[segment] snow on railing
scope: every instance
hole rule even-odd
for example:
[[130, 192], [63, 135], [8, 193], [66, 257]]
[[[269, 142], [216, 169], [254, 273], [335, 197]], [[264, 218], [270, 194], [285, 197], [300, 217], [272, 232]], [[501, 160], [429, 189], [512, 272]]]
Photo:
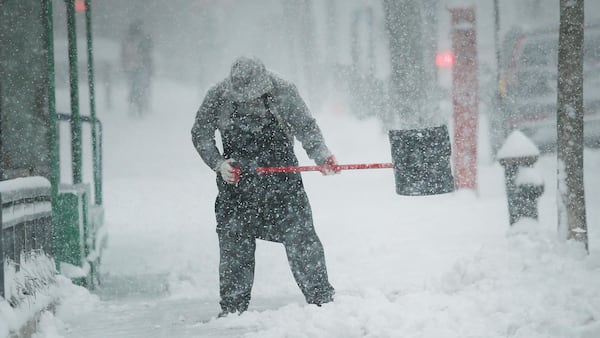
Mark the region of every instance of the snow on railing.
[[0, 181], [0, 202], [1, 206], [0, 221], [2, 225], [0, 233], [0, 253], [4, 267], [0, 271], [0, 294], [12, 307], [16, 307], [29, 297], [34, 296], [43, 289], [54, 283], [56, 271], [53, 258], [53, 238], [51, 196], [51, 186], [49, 181], [42, 177], [28, 177], [2, 181]]

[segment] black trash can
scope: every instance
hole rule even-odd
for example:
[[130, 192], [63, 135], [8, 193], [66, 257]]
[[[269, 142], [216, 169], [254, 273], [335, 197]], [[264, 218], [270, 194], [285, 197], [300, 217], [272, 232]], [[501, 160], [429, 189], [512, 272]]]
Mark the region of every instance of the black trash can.
[[415, 196], [422, 196], [448, 193], [455, 190], [455, 183], [451, 167], [451, 145], [447, 126], [408, 130], [390, 130], [389, 135], [396, 188], [396, 193], [400, 195]]

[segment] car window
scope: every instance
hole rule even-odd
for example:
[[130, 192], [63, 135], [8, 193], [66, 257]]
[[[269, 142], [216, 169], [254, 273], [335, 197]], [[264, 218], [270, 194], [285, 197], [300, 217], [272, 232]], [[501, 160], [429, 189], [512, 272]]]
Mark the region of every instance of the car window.
[[553, 66], [557, 65], [558, 41], [548, 40], [534, 40], [526, 42], [521, 57], [523, 66]]
[[517, 96], [525, 97], [532, 96], [540, 96], [554, 94], [554, 89], [556, 80], [555, 73], [545, 71], [525, 70], [520, 70], [517, 75], [517, 80], [514, 93]]
[[[504, 53], [505, 60], [503, 65], [508, 81], [506, 91], [515, 98], [526, 99], [540, 99], [555, 98], [556, 94], [558, 63], [558, 32], [539, 34], [524, 34], [516, 31], [511, 35], [507, 35], [505, 42], [506, 47], [510, 47], [509, 51]], [[584, 48], [584, 80], [586, 84], [587, 96], [600, 91], [592, 88], [600, 88], [600, 31], [586, 28]], [[511, 55], [517, 56], [512, 67], [508, 60]], [[519, 48], [519, 37], [523, 37], [522, 44]]]

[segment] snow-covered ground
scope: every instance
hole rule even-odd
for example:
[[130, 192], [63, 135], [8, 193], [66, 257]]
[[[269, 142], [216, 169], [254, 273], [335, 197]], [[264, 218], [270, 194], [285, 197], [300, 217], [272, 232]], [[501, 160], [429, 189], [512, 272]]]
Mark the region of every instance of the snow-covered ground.
[[[330, 177], [308, 172], [303, 175], [314, 214], [316, 228], [324, 245], [330, 278], [337, 291], [335, 301], [319, 308], [305, 303], [291, 275], [282, 245], [259, 240], [253, 300], [247, 313], [218, 320], [218, 249], [213, 208], [216, 193], [215, 176], [202, 162], [192, 146], [189, 132], [203, 92], [175, 83], [163, 82], [154, 84], [153, 113], [140, 120], [125, 115], [123, 87], [115, 91], [115, 109], [98, 108], [105, 129], [104, 162], [104, 195], [109, 241], [102, 268], [105, 284], [93, 293], [59, 278], [62, 301], [55, 315], [45, 314], [37, 337], [393, 337], [577, 337], [600, 337], [600, 206], [600, 151], [586, 149], [586, 193], [591, 255], [586, 255], [581, 246], [556, 239], [556, 158], [546, 155], [536, 164], [546, 183], [546, 193], [540, 198], [540, 222], [524, 221], [509, 229], [502, 168], [482, 154], [479, 169], [479, 189], [429, 197], [406, 197], [395, 195], [392, 169], [349, 171]], [[348, 114], [312, 107], [329, 145], [340, 163], [390, 162], [389, 141], [376, 120], [357, 121]], [[299, 147], [300, 164], [312, 164]], [[59, 109], [69, 109], [59, 100]]]

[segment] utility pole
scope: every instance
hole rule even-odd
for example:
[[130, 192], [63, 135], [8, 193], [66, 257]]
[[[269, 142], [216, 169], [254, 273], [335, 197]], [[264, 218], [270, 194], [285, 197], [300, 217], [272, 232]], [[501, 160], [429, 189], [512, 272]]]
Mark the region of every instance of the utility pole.
[[564, 238], [576, 240], [582, 242], [588, 251], [588, 240], [584, 188], [583, 157], [583, 53], [584, 31], [584, 0], [560, 0], [560, 18], [558, 59], [557, 136], [557, 172], [557, 203], [559, 232]]

